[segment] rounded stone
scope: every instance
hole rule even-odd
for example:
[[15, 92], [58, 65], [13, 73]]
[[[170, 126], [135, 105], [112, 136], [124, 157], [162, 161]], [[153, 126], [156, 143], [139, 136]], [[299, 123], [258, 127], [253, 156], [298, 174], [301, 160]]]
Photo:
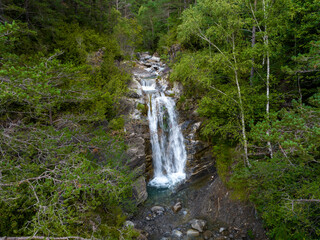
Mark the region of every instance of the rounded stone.
[[213, 235], [214, 234], [210, 231], [208, 230], [204, 232], [203, 235], [204, 239], [206, 240], [210, 239]]
[[129, 221], [125, 221], [124, 224], [124, 226], [125, 228], [130, 227], [134, 228], [135, 224], [131, 221], [127, 220]]
[[165, 210], [163, 207], [159, 206], [155, 206], [151, 208], [151, 211], [154, 213], [158, 214], [162, 214]]
[[180, 238], [184, 235], [183, 234], [181, 231], [175, 229], [174, 231], [173, 229], [172, 235], [175, 237]]
[[190, 229], [188, 230], [187, 231], [187, 237], [190, 238], [198, 237], [200, 235], [199, 231], [198, 231], [194, 229]]
[[172, 205], [172, 209], [174, 213], [175, 213], [179, 212], [182, 208], [182, 203], [181, 202], [177, 202], [173, 207]]
[[198, 232], [203, 232], [204, 229], [206, 225], [206, 221], [204, 220], [196, 219], [192, 219], [190, 223], [191, 223], [191, 227], [194, 229], [200, 231]]

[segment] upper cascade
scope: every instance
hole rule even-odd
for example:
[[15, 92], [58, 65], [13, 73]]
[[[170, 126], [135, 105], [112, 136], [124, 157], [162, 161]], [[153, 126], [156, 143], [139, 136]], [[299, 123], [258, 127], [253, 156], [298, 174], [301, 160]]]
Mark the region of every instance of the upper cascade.
[[148, 108], [148, 116], [150, 132], [150, 136], [152, 147], [152, 151], [154, 171], [154, 177], [149, 183], [149, 185], [159, 188], [170, 188], [184, 181], [186, 177], [185, 168], [187, 157], [184, 140], [178, 121], [177, 114], [175, 108], [175, 102], [173, 98], [168, 96], [174, 92], [168, 89], [168, 85], [165, 79], [160, 77], [166, 67], [161, 63], [159, 58], [151, 56], [147, 54], [143, 54], [140, 59], [140, 63], [149, 74], [143, 75], [140, 80], [141, 87], [146, 96]]

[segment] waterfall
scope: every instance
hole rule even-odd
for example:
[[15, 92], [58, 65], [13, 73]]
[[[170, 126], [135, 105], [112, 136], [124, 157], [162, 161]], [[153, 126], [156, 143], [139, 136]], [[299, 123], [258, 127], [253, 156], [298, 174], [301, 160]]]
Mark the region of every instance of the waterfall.
[[161, 188], [169, 188], [181, 182], [186, 178], [185, 167], [187, 156], [183, 136], [180, 128], [178, 124], [177, 115], [175, 109], [175, 103], [172, 97], [168, 97], [164, 94], [162, 86], [156, 87], [156, 78], [146, 78], [141, 80], [142, 90], [147, 94], [148, 100], [148, 116], [150, 132], [150, 136], [152, 147], [152, 151], [154, 171], [154, 177], [149, 183], [150, 186]]

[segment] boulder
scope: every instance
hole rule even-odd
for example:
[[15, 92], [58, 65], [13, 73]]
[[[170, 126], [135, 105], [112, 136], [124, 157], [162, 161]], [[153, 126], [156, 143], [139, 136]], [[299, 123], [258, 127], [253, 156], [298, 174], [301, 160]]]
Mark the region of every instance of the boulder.
[[200, 235], [199, 231], [193, 229], [189, 229], [188, 231], [187, 229], [187, 237], [190, 238], [198, 237]]
[[141, 87], [142, 87], [139, 81], [139, 78], [137, 77], [133, 77], [130, 82], [128, 86], [129, 89], [135, 90], [139, 90], [140, 89], [141, 91]]
[[141, 98], [141, 94], [140, 96], [139, 93], [135, 92], [137, 91], [132, 90], [128, 92], [127, 95], [129, 98], [133, 98], [137, 99]]
[[184, 234], [180, 231], [175, 229], [174, 231], [173, 229], [172, 235], [177, 238], [181, 238], [183, 235]]
[[153, 63], [145, 62], [142, 64], [148, 68], [152, 68], [152, 64]]
[[147, 191], [145, 178], [142, 176], [141, 175], [133, 184], [133, 195], [136, 201], [137, 206], [138, 205], [142, 203], [147, 199], [148, 195]]
[[179, 212], [182, 208], [182, 203], [181, 202], [177, 202], [173, 207], [172, 205], [172, 209], [174, 213], [175, 213]]
[[163, 214], [163, 213], [165, 210], [163, 207], [159, 206], [153, 206], [151, 209], [152, 212], [159, 215]]
[[132, 221], [125, 221], [124, 226], [126, 228], [130, 227], [134, 228], [135, 225], [134, 224]]
[[198, 230], [199, 232], [203, 232], [203, 231], [206, 226], [206, 221], [204, 220], [194, 219], [189, 223], [191, 223], [191, 227], [194, 229]]
[[154, 56], [149, 59], [147, 60], [154, 62], [160, 62], [160, 58], [155, 56]]
[[[128, 157], [128, 165], [131, 169], [135, 169], [135, 168], [139, 167], [145, 163], [145, 153], [143, 152], [144, 146], [145, 145], [138, 145], [138, 144], [135, 146], [130, 146], [126, 153]], [[137, 137], [137, 141], [139, 138], [140, 137]]]
[[224, 236], [219, 236], [214, 239], [216, 240], [226, 240], [228, 238]]
[[213, 235], [214, 234], [210, 231], [208, 230], [204, 232], [203, 235], [204, 239], [206, 240], [210, 239]]
[[140, 235], [137, 237], [137, 240], [148, 240], [148, 236], [149, 234], [143, 230], [137, 229], [136, 228], [137, 233], [138, 231]]
[[153, 55], [153, 57], [160, 57], [159, 53], [157, 52], [156, 51]]

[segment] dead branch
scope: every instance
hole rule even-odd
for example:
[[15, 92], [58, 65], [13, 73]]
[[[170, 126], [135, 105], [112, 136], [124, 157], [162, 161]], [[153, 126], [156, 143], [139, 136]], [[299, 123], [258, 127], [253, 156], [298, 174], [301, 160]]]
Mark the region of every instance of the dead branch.
[[291, 199], [287, 199], [293, 202], [303, 203], [306, 202], [313, 202], [320, 203], [320, 199], [293, 199], [295, 200]]

